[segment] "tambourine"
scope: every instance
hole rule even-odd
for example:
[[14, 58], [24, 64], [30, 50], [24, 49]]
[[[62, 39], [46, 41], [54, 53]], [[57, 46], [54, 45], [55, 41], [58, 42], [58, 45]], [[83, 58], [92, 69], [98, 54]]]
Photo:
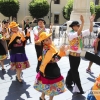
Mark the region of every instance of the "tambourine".
[[32, 16], [26, 16], [22, 19], [25, 20], [25, 18], [30, 17]]

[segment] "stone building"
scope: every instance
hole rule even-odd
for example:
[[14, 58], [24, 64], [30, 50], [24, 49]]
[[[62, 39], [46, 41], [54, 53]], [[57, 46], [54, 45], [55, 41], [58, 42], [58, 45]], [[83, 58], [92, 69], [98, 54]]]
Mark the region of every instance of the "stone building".
[[[67, 4], [67, 0], [48, 0], [49, 5], [51, 1], [51, 22], [55, 24], [63, 24], [65, 21], [66, 23], [66, 21], [63, 16], [62, 14], [62, 10], [65, 5]], [[27, 18], [31, 20], [32, 20], [32, 16], [31, 18], [30, 14], [28, 10], [28, 7], [29, 3], [33, 0], [19, 0], [20, 4], [20, 8], [18, 13], [17, 16], [17, 20], [20, 24], [23, 18], [24, 19], [25, 16], [29, 16]], [[50, 20], [49, 21], [50, 15], [50, 13], [48, 13], [48, 15], [43, 18], [46, 20], [47, 24], [49, 24]], [[9, 19], [8, 18], [4, 16], [1, 14], [0, 13], [0, 18], [1, 20], [5, 19]], [[92, 0], [97, 4], [99, 4], [100, 2], [100, 0]]]

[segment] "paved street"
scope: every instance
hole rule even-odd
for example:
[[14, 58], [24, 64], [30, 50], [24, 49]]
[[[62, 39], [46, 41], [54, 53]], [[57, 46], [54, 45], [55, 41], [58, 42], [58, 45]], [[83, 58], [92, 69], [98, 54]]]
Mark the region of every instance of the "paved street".
[[[24, 83], [22, 84], [18, 83], [15, 78], [15, 71], [12, 71], [8, 68], [10, 68], [9, 64], [9, 60], [8, 58], [5, 62], [5, 67], [6, 71], [4, 72], [1, 71], [1, 67], [0, 70], [0, 100], [39, 100], [40, 93], [33, 89], [33, 85], [35, 78], [36, 74], [35, 69], [36, 71], [36, 65], [37, 63], [36, 58], [37, 60], [35, 51], [34, 46], [34, 44], [29, 44], [31, 45], [26, 45], [26, 52], [30, 62], [31, 67], [23, 71], [22, 76], [22, 77], [24, 81]], [[91, 75], [90, 75], [86, 73], [86, 69], [88, 65], [89, 62], [83, 59], [82, 58], [79, 70], [82, 84], [83, 89], [87, 92], [85, 94], [81, 96], [82, 95], [73, 95], [71, 91], [67, 89], [68, 90], [64, 93], [60, 95], [55, 97], [54, 100], [86, 100], [86, 98], [85, 98], [87, 95], [89, 91], [89, 90], [93, 84], [95, 80], [95, 76], [96, 77], [98, 76], [100, 71], [100, 67], [98, 65], [94, 64], [93, 63], [92, 70], [94, 73]], [[65, 79], [66, 76], [69, 68], [69, 64], [68, 57], [63, 57], [58, 63], [60, 67], [62, 75], [63, 75]], [[46, 100], [48, 100], [48, 97], [46, 97]]]
[[[28, 57], [31, 67], [25, 70], [23, 70], [22, 77], [25, 83], [21, 84], [16, 81], [16, 75], [15, 71], [10, 70], [10, 64], [9, 66], [10, 60], [8, 59], [4, 62], [5, 66], [5, 72], [2, 72], [0, 67], [0, 100], [39, 100], [40, 95], [42, 94], [35, 90], [34, 91], [33, 85], [35, 80], [36, 72], [36, 68], [37, 62], [36, 53], [34, 47], [34, 43], [30, 44], [31, 45], [27, 44], [26, 47], [26, 53]], [[83, 59], [82, 58], [79, 70], [81, 79], [82, 85], [83, 88], [86, 93], [83, 95], [73, 95], [72, 90], [65, 89], [68, 90], [64, 93], [58, 96], [54, 97], [54, 100], [86, 100], [86, 97], [95, 80], [95, 76], [96, 78], [99, 74], [100, 67], [98, 65], [94, 64], [93, 63], [92, 70], [95, 73], [91, 75], [90, 75], [86, 73], [86, 69], [88, 65], [88, 63], [90, 62]], [[69, 69], [69, 63], [67, 55], [66, 57], [63, 57], [58, 63], [60, 67], [61, 71], [61, 72], [64, 77], [65, 78]], [[66, 36], [62, 36], [61, 38], [56, 37], [56, 39], [54, 39], [54, 42], [57, 47], [58, 48], [59, 48], [58, 44], [61, 45], [65, 43], [65, 39], [64, 37]], [[31, 37], [33, 41], [33, 34], [31, 31]], [[46, 96], [46, 100], [49, 100], [48, 96]], [[92, 51], [94, 49], [88, 49]], [[67, 45], [67, 41], [66, 42]], [[66, 39], [67, 40], [67, 37]]]

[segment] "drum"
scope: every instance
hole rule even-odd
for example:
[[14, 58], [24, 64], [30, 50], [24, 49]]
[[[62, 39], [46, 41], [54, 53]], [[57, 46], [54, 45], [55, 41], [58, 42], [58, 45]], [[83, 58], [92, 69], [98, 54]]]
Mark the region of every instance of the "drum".
[[92, 52], [86, 51], [82, 51], [81, 56], [88, 60], [93, 62], [99, 65], [100, 65], [100, 56], [99, 56]]

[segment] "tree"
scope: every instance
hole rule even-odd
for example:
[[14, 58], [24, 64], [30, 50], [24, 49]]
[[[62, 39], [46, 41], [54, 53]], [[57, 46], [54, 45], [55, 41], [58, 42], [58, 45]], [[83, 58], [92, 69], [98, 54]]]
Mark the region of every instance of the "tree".
[[19, 1], [17, 0], [0, 0], [0, 11], [3, 15], [7, 17], [12, 17], [10, 16], [15, 17], [19, 10]]
[[[73, 0], [68, 0], [68, 3], [64, 6], [63, 11], [63, 17], [67, 20], [71, 19], [70, 18], [70, 16], [73, 6]], [[91, 1], [90, 4], [90, 10], [91, 14], [95, 13], [95, 6], [94, 2]]]
[[96, 21], [99, 17], [100, 19], [100, 5], [96, 5], [95, 8], [96, 15], [95, 17]]
[[49, 11], [49, 5], [47, 1], [48, 0], [32, 0], [34, 1], [30, 2], [29, 7], [29, 11], [32, 17], [35, 18], [41, 18], [47, 15]]
[[90, 10], [91, 14], [95, 14], [95, 6], [94, 2], [91, 1], [90, 4]]
[[73, 0], [68, 0], [68, 3], [64, 6], [63, 11], [63, 17], [67, 20], [71, 19], [70, 18], [70, 15], [73, 8]]

